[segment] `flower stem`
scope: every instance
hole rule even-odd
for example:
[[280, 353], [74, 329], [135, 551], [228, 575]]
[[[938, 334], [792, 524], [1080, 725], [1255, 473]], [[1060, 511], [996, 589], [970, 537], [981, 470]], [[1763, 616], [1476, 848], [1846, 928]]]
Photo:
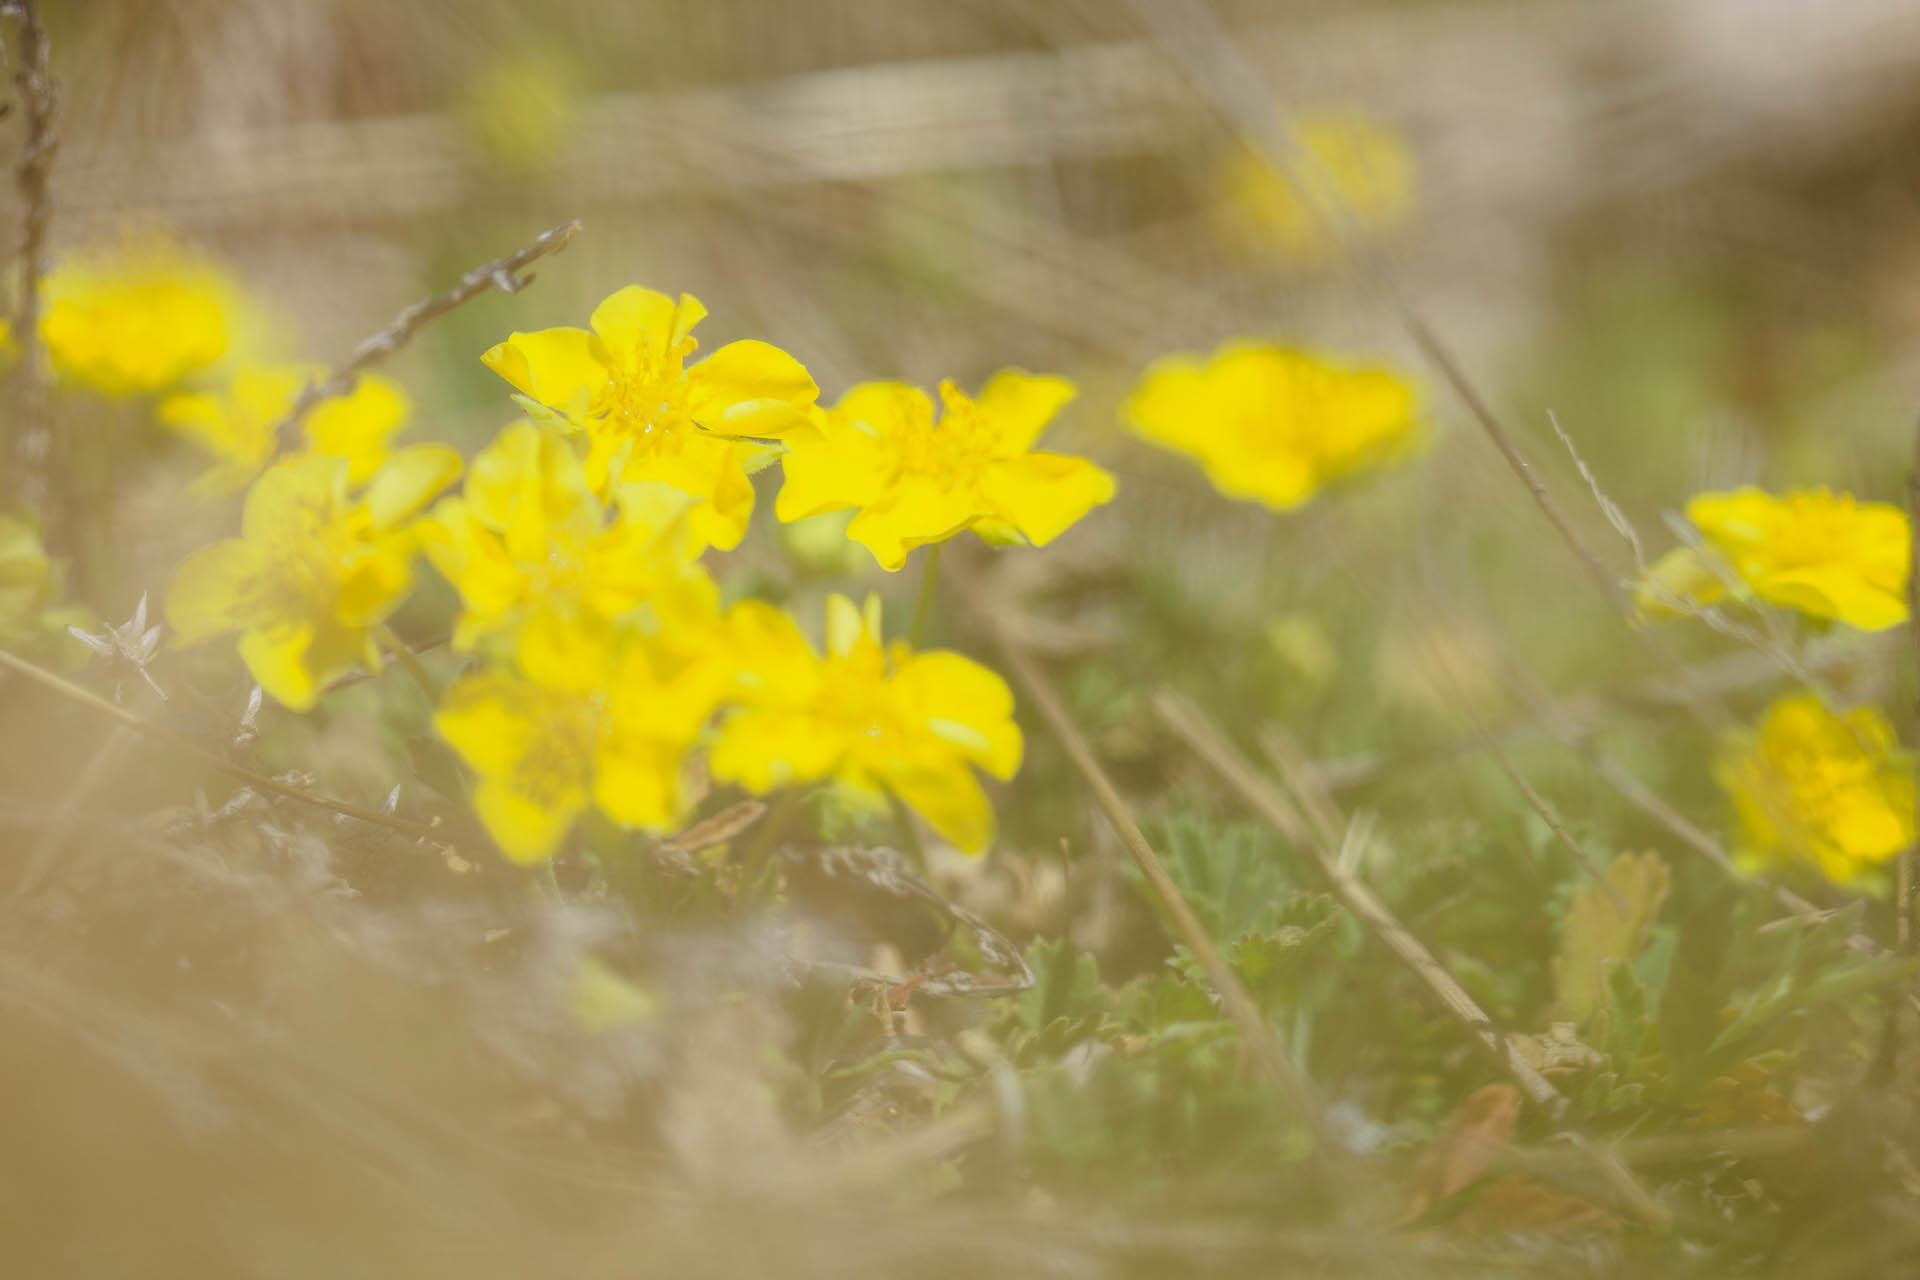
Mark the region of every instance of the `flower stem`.
[[390, 652], [425, 693], [430, 706], [437, 706], [439, 701], [439, 689], [412, 649], [385, 624], [377, 624], [373, 631], [380, 644]]
[[934, 599], [936, 595], [942, 544], [934, 543], [926, 549], [922, 578], [909, 634], [909, 644], [916, 650], [922, 645], [930, 618]]

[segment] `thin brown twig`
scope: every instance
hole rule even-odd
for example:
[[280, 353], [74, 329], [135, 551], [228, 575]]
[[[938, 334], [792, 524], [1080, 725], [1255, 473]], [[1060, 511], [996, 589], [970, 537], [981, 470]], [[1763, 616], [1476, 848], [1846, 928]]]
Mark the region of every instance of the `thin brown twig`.
[[[1323, 1125], [1324, 1107], [1316, 1088], [1287, 1052], [1258, 1004], [1233, 970], [1165, 868], [1046, 675], [999, 610], [977, 596], [970, 575], [950, 571], [947, 579], [972, 600], [968, 613], [982, 624], [988, 637], [1062, 749], [1113, 831], [1134, 859], [1157, 902], [1205, 972], [1226, 1013], [1237, 1024], [1253, 1058], [1269, 1079], [1283, 1090], [1318, 1135]], [[1317, 1141], [1313, 1150], [1318, 1153], [1324, 1144]]]
[[561, 250], [581, 229], [581, 221], [574, 220], [545, 231], [531, 243], [509, 255], [472, 269], [450, 291], [403, 307], [388, 326], [363, 340], [346, 360], [323, 381], [307, 385], [274, 429], [279, 449], [284, 452], [295, 446], [297, 429], [307, 413], [322, 401], [351, 393], [362, 373], [406, 344], [426, 324], [492, 288], [509, 294], [518, 292], [535, 278], [521, 273], [535, 260]]
[[445, 844], [448, 834], [435, 824], [421, 823], [378, 812], [303, 789], [232, 762], [188, 738], [120, 706], [16, 654], [0, 648], [0, 665], [66, 698], [114, 720], [133, 731], [200, 760], [255, 789], [384, 828]]
[[[1429, 988], [1438, 1000], [1489, 1053], [1527, 1097], [1582, 1148], [1621, 1199], [1644, 1224], [1664, 1229], [1672, 1217], [1639, 1183], [1617, 1154], [1570, 1127], [1569, 1101], [1537, 1070], [1443, 965], [1356, 876], [1345, 870], [1335, 852], [1340, 833], [1327, 825], [1338, 815], [1327, 796], [1300, 795], [1298, 807], [1278, 791], [1192, 704], [1169, 689], [1157, 691], [1152, 704], [1163, 724], [1184, 742], [1287, 841], [1310, 858], [1348, 909]], [[1289, 786], [1310, 790], [1311, 781], [1298, 772], [1288, 777]], [[1301, 813], [1321, 815], [1315, 822], [1301, 818]]]
[[18, 66], [13, 77], [25, 110], [26, 135], [14, 168], [15, 183], [24, 209], [16, 270], [17, 295], [13, 319], [14, 339], [19, 349], [17, 375], [29, 389], [17, 423], [0, 423], [0, 459], [11, 473], [12, 495], [34, 510], [47, 502], [52, 441], [35, 353], [40, 317], [40, 283], [51, 205], [48, 182], [59, 139], [53, 128], [58, 106], [58, 91], [49, 69], [49, 45], [35, 0], [7, 0], [0, 12], [15, 23]]

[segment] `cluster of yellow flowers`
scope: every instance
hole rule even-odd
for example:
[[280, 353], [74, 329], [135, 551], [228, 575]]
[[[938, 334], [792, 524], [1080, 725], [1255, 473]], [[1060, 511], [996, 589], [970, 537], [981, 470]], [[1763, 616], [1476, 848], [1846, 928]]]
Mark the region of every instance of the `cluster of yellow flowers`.
[[[46, 304], [39, 331], [54, 371], [66, 381], [115, 398], [156, 398], [155, 414], [161, 425], [207, 454], [213, 463], [198, 483], [202, 493], [234, 493], [248, 487], [276, 453], [275, 427], [290, 411], [301, 392], [325, 371], [280, 357], [279, 326], [225, 267], [162, 232], [131, 233], [121, 243], [65, 256], [43, 281]], [[353, 484], [365, 484], [389, 454], [388, 440], [408, 421], [412, 404], [397, 382], [368, 374], [350, 395], [322, 403], [304, 421], [307, 452], [348, 460]]]
[[[1864, 631], [1882, 631], [1906, 622], [1912, 535], [1907, 513], [1891, 504], [1865, 502], [1821, 488], [1773, 494], [1749, 487], [1695, 495], [1685, 511], [1700, 540], [1673, 550], [1650, 566], [1636, 590], [1637, 607], [1647, 617], [1686, 615], [1730, 600], [1790, 608], [1821, 626], [1837, 624]], [[1743, 860], [1752, 868], [1815, 871], [1842, 885], [1872, 884], [1876, 869], [1912, 845], [1915, 837], [1915, 782], [1891, 724], [1871, 706], [1835, 713], [1813, 693], [1797, 692], [1775, 701], [1754, 729], [1730, 736], [1714, 771], [1741, 820]]]
[[[912, 549], [973, 529], [994, 541], [1048, 542], [1114, 492], [1112, 477], [1087, 461], [1030, 448], [1075, 388], [1062, 379], [1003, 371], [974, 399], [943, 383], [944, 419], [920, 389], [887, 382], [853, 388], [832, 411], [819, 407], [815, 382], [792, 356], [761, 341], [737, 341], [695, 361], [700, 302], [630, 286], [603, 300], [586, 327], [513, 334], [482, 359], [514, 388], [525, 414], [471, 460], [460, 492], [429, 505], [462, 472], [457, 455], [437, 445], [386, 452], [388, 387], [364, 380], [353, 400], [324, 403], [307, 422], [309, 451], [272, 463], [247, 492], [240, 536], [198, 552], [182, 566], [166, 605], [181, 641], [238, 631], [240, 657], [277, 701], [304, 710], [345, 670], [376, 663], [384, 624], [409, 591], [414, 555], [423, 554], [453, 587], [461, 604], [451, 643], [472, 665], [441, 695], [435, 725], [475, 774], [474, 808], [502, 851], [519, 862], [550, 858], [589, 808], [620, 826], [661, 830], [683, 819], [694, 797], [692, 758], [703, 755], [708, 776], [758, 794], [829, 781], [858, 804], [897, 798], [958, 847], [978, 852], [993, 836], [993, 812], [973, 769], [1009, 779], [1023, 754], [1010, 692], [1000, 677], [963, 656], [884, 641], [877, 598], [828, 600], [824, 651], [813, 647], [790, 615], [754, 599], [726, 606], [700, 555], [740, 543], [755, 507], [750, 472], [782, 459], [781, 518], [855, 509], [850, 534], [894, 570]], [[169, 400], [162, 417], [222, 440], [234, 476], [272, 456], [271, 419], [284, 401], [270, 371], [253, 370], [244, 386]]]

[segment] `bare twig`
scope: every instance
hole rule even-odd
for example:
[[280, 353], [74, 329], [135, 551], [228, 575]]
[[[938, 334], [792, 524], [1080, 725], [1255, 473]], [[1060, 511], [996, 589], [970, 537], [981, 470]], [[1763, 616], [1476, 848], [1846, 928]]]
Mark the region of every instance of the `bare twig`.
[[948, 581], [973, 599], [968, 615], [982, 623], [988, 637], [1062, 749], [1120, 842], [1127, 848], [1175, 930], [1199, 962], [1228, 1016], [1237, 1024], [1254, 1059], [1264, 1073], [1285, 1092], [1318, 1133], [1323, 1120], [1323, 1106], [1316, 1089], [1282, 1045], [1263, 1012], [1215, 944], [1133, 818], [1127, 806], [1042, 669], [1025, 648], [1007, 618], [990, 603], [979, 598], [969, 575], [953, 572]]
[[576, 219], [546, 231], [528, 245], [500, 259], [482, 265], [468, 272], [454, 288], [434, 297], [418, 301], [401, 310], [387, 327], [363, 340], [346, 361], [323, 381], [307, 386], [274, 430], [281, 452], [294, 446], [298, 427], [306, 414], [322, 401], [351, 393], [362, 373], [403, 346], [428, 323], [490, 289], [513, 294], [532, 282], [533, 276], [521, 274], [528, 265], [541, 257], [560, 251], [582, 227]]
[[10, 652], [0, 648], [0, 666], [111, 719], [140, 734], [200, 760], [258, 790], [378, 826], [445, 845], [448, 834], [436, 825], [411, 821], [301, 789], [265, 774], [237, 765], [188, 738], [121, 707], [60, 676]]
[[37, 342], [40, 310], [39, 288], [50, 212], [49, 177], [58, 142], [53, 126], [58, 104], [57, 87], [49, 72], [49, 46], [35, 0], [6, 0], [0, 11], [16, 25], [17, 66], [14, 81], [25, 109], [26, 136], [15, 164], [15, 182], [23, 208], [16, 283], [17, 297], [13, 319], [14, 337], [19, 348], [18, 375], [29, 390], [19, 420], [10, 425], [0, 421], [0, 460], [11, 473], [12, 495], [34, 510], [46, 503], [52, 442], [34, 351]]

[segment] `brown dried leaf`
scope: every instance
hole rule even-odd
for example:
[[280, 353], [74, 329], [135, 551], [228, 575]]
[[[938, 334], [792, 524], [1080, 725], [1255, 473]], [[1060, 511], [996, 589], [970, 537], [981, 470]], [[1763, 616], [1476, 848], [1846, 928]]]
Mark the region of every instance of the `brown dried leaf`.
[[1452, 1234], [1465, 1237], [1504, 1234], [1565, 1234], [1619, 1231], [1624, 1224], [1620, 1218], [1608, 1210], [1589, 1201], [1555, 1191], [1524, 1175], [1510, 1175], [1490, 1183], [1448, 1227]]
[[1440, 1202], [1458, 1193], [1484, 1174], [1510, 1136], [1518, 1116], [1521, 1098], [1515, 1086], [1500, 1082], [1480, 1088], [1465, 1101], [1422, 1160], [1400, 1221], [1415, 1220]]

